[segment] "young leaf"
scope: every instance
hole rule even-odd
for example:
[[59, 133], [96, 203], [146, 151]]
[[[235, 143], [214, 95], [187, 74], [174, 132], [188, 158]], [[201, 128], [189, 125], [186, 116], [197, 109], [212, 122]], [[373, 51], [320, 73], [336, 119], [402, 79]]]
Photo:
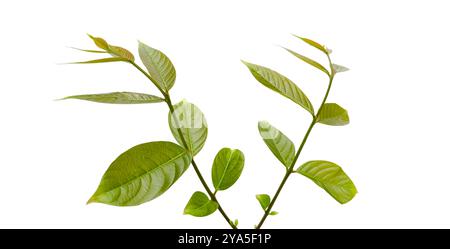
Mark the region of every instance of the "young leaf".
[[116, 104], [138, 104], [153, 103], [164, 102], [164, 99], [156, 96], [141, 93], [127, 92], [113, 92], [111, 93], [97, 94], [79, 95], [69, 96], [62, 99], [76, 99], [89, 101], [101, 103]]
[[324, 53], [328, 55], [329, 54], [332, 52], [325, 47], [325, 46], [318, 43], [310, 39], [302, 37], [295, 35], [294, 36], [300, 39], [311, 46], [312, 46], [316, 48]]
[[330, 76], [330, 74], [328, 70], [323, 66], [319, 63], [307, 57], [297, 53], [296, 52], [289, 49], [285, 48], [287, 51], [296, 57], [310, 65], [320, 70], [329, 76]]
[[202, 192], [196, 191], [192, 196], [186, 206], [184, 210], [184, 214], [193, 215], [191, 216], [200, 217], [204, 217], [209, 215], [215, 212], [218, 208], [218, 204], [214, 201], [210, 200], [207, 195]]
[[317, 117], [317, 122], [328, 125], [335, 126], [340, 126], [347, 125], [349, 122], [349, 117], [347, 111], [343, 108], [337, 104], [333, 103], [326, 103], [322, 108], [319, 113]]
[[185, 171], [191, 163], [191, 156], [185, 149], [171, 142], [151, 142], [138, 145], [128, 150], [119, 156], [110, 166], [103, 176], [98, 188], [88, 202], [89, 203], [97, 202], [117, 206], [135, 206], [149, 201], [161, 195], [172, 186], [175, 182]]
[[260, 194], [256, 195], [256, 198], [259, 202], [263, 210], [266, 211], [266, 210], [269, 205], [271, 201], [271, 199], [269, 195], [265, 194]]
[[336, 64], [332, 64], [333, 68], [335, 73], [339, 73], [349, 71], [350, 69], [344, 66], [343, 66]]
[[286, 77], [277, 72], [265, 67], [243, 61], [242, 61], [249, 69], [253, 76], [262, 84], [272, 90], [290, 99], [301, 106], [313, 115], [314, 115], [314, 109], [312, 105], [306, 95], [302, 92], [298, 86]]
[[97, 47], [106, 51], [109, 49], [109, 45], [104, 39], [99, 37], [95, 37], [89, 34], [88, 35], [94, 42]]
[[357, 190], [355, 186], [351, 180], [339, 166], [331, 162], [325, 161], [311, 161], [306, 163], [299, 167], [296, 172], [297, 172], [309, 178], [331, 195], [337, 201], [342, 204], [346, 203], [353, 199], [357, 192]]
[[239, 223], [238, 219], [235, 219], [234, 224], [236, 227], [237, 227]]
[[240, 176], [244, 167], [245, 160], [244, 155], [240, 150], [227, 148], [224, 148], [219, 151], [214, 160], [212, 168], [212, 178], [213, 184], [216, 190], [225, 190], [232, 186], [236, 182]]
[[188, 146], [186, 149], [191, 152], [194, 156], [202, 149], [206, 141], [208, 132], [207, 123], [204, 115], [198, 107], [184, 100], [174, 106], [174, 113], [169, 112], [169, 125], [172, 133], [174, 137], [178, 142], [181, 146], [183, 143], [178, 130], [179, 128]]
[[108, 53], [105, 51], [94, 50], [80, 49], [80, 48], [70, 47], [70, 48], [80, 51], [91, 53]]
[[107, 58], [92, 60], [88, 61], [78, 62], [68, 63], [71, 64], [90, 64], [103, 63], [114, 62], [118, 62], [127, 61], [127, 60], [122, 58], [116, 57], [110, 57], [112, 58]]
[[135, 59], [134, 55], [131, 52], [124, 48], [116, 46], [109, 45], [109, 53], [115, 56], [117, 56], [121, 58], [125, 59], [129, 61], [134, 61]]
[[269, 214], [269, 215], [274, 216], [278, 214], [278, 212], [276, 211], [271, 211]]
[[171, 89], [175, 82], [176, 76], [176, 72], [174, 66], [170, 60], [165, 54], [158, 50], [150, 47], [145, 44], [140, 42], [139, 45], [139, 54], [141, 59], [143, 63], [147, 69], [150, 75], [154, 80], [156, 84], [160, 87], [167, 93]]
[[266, 144], [278, 160], [286, 167], [290, 167], [295, 156], [295, 147], [292, 141], [280, 131], [276, 128], [266, 121], [260, 121], [258, 124], [258, 128], [261, 136]]

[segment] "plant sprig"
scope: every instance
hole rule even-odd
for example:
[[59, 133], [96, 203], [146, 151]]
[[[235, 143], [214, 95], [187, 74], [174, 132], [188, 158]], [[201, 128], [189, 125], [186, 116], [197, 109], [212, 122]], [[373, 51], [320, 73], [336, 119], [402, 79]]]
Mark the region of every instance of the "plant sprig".
[[194, 157], [203, 147], [206, 141], [208, 129], [204, 115], [198, 107], [184, 100], [177, 104], [173, 104], [169, 92], [175, 83], [176, 71], [170, 59], [162, 52], [143, 43], [139, 42], [139, 55], [146, 69], [146, 71], [136, 63], [134, 55], [129, 51], [121, 47], [111, 45], [102, 38], [88, 35], [100, 50], [77, 49], [85, 52], [111, 55], [111, 57], [80, 62], [74, 64], [85, 64], [115, 62], [128, 62], [149, 79], [162, 95], [158, 96], [141, 93], [127, 92], [117, 92], [102, 94], [75, 95], [64, 98], [84, 100], [101, 103], [118, 104], [141, 104], [165, 102], [169, 109], [169, 126], [172, 133], [179, 145], [165, 141], [151, 142], [138, 145], [121, 154], [110, 166], [104, 175], [97, 190], [87, 203], [95, 202], [118, 206], [133, 206], [145, 203], [159, 196], [169, 189], [191, 164], [207, 194], [199, 191], [194, 193], [184, 209], [184, 213], [199, 217], [207, 216], [218, 210], [231, 228], [237, 229], [237, 222], [230, 219], [220, 204], [217, 198], [217, 191], [227, 189], [237, 181], [244, 167], [244, 156], [241, 151], [224, 148], [217, 154], [212, 170], [215, 192], [211, 190], [199, 169]]
[[[218, 192], [226, 190], [236, 183], [243, 171], [245, 160], [244, 153], [237, 149], [223, 148], [218, 152], [212, 164], [211, 179], [214, 188], [210, 188], [202, 174], [194, 158], [203, 148], [207, 139], [208, 129], [205, 116], [197, 106], [184, 100], [176, 104], [171, 103], [170, 89], [174, 86], [176, 78], [176, 70], [169, 58], [162, 52], [139, 41], [139, 56], [145, 68], [138, 65], [133, 54], [127, 49], [109, 44], [105, 39], [88, 35], [100, 50], [82, 49], [74, 48], [84, 52], [99, 54], [109, 54], [109, 57], [79, 62], [74, 64], [90, 64], [116, 62], [126, 62], [142, 73], [158, 90], [162, 96], [125, 91], [97, 94], [75, 95], [64, 98], [111, 104], [145, 104], [165, 102], [169, 110], [168, 121], [171, 132], [178, 144], [167, 141], [156, 141], [137, 145], [124, 152], [114, 160], [104, 174], [96, 191], [88, 201], [118, 206], [135, 206], [151, 201], [164, 193], [180, 178], [191, 164], [206, 193], [199, 191], [194, 192], [184, 209], [184, 214], [200, 217], [211, 215], [218, 210], [231, 228], [237, 229], [238, 219], [232, 221], [221, 206], [217, 198]], [[328, 68], [314, 60], [289, 49], [285, 49], [299, 59], [326, 74], [329, 80], [327, 89], [317, 112], [304, 92], [292, 81], [285, 76], [269, 68], [243, 61], [255, 78], [263, 85], [296, 103], [310, 113], [312, 120], [297, 150], [295, 145], [286, 135], [266, 121], [259, 121], [258, 128], [265, 143], [273, 154], [284, 166], [286, 172], [273, 197], [267, 194], [258, 194], [256, 197], [264, 213], [256, 228], [261, 228], [268, 216], [278, 214], [273, 207], [290, 175], [297, 173], [310, 179], [327, 192], [337, 201], [342, 204], [349, 202], [357, 193], [356, 187], [340, 166], [332, 162], [321, 160], [309, 161], [294, 169], [297, 162], [314, 126], [318, 123], [335, 126], [341, 126], [350, 123], [347, 111], [337, 104], [327, 102], [335, 75], [348, 70], [348, 68], [332, 63], [330, 56], [331, 50], [313, 40], [296, 36], [301, 40], [324, 53], [327, 57], [329, 64]]]
[[272, 126], [266, 121], [260, 122], [258, 126], [262, 137], [264, 141], [272, 152], [286, 168], [286, 172], [272, 199], [268, 194], [259, 194], [256, 197], [264, 211], [262, 218], [255, 227], [257, 230], [261, 228], [269, 215], [278, 214], [272, 210], [274, 205], [291, 174], [298, 173], [303, 175], [315, 182], [318, 186], [322, 188], [341, 204], [348, 203], [357, 193], [356, 187], [340, 166], [334, 163], [322, 160], [306, 162], [294, 171], [294, 168], [314, 126], [318, 123], [335, 126], [341, 126], [349, 123], [348, 113], [345, 109], [334, 103], [327, 103], [328, 98], [334, 78], [337, 73], [348, 71], [348, 68], [332, 63], [330, 56], [331, 51], [324, 46], [310, 39], [297, 36], [296, 37], [324, 53], [328, 59], [329, 65], [329, 69], [314, 60], [300, 54], [289, 49], [287, 51], [304, 62], [325, 73], [329, 80], [327, 89], [317, 112], [314, 112], [314, 108], [307, 97], [296, 84], [281, 74], [268, 68], [247, 62], [243, 61], [257, 81], [272, 90], [290, 99], [308, 111], [312, 116], [312, 120], [296, 152], [294, 144], [280, 131], [276, 128]]

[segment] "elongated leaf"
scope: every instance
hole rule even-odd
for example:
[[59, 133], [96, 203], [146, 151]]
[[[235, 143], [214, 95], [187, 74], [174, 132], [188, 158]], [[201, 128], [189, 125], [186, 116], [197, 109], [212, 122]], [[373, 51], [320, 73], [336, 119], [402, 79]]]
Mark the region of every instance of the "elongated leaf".
[[314, 109], [312, 105], [306, 95], [302, 92], [298, 86], [286, 77], [275, 71], [265, 67], [243, 61], [243, 63], [247, 66], [254, 77], [262, 84], [272, 90], [290, 99], [301, 106], [309, 112], [314, 115]]
[[120, 62], [127, 61], [127, 60], [122, 58], [116, 57], [110, 57], [112, 58], [107, 58], [92, 60], [88, 61], [78, 62], [68, 63], [71, 64], [90, 64], [103, 63], [116, 62]]
[[204, 145], [206, 141], [208, 132], [207, 123], [204, 115], [198, 107], [184, 100], [174, 106], [174, 113], [169, 113], [169, 125], [172, 133], [174, 137], [180, 145], [183, 145], [183, 142], [180, 136], [179, 128], [186, 142], [188, 147], [186, 149], [191, 152], [195, 155], [200, 152]]
[[70, 47], [70, 48], [80, 51], [91, 53], [107, 53], [106, 51], [94, 50], [83, 49], [72, 47]]
[[210, 200], [207, 195], [202, 192], [196, 191], [192, 196], [189, 201], [184, 210], [184, 214], [188, 214], [197, 217], [204, 217], [209, 215], [215, 212], [218, 208], [218, 204], [214, 201]]
[[269, 214], [269, 215], [274, 216], [278, 214], [280, 214], [276, 211], [271, 211]]
[[176, 71], [171, 61], [165, 54], [158, 50], [150, 47], [143, 43], [139, 43], [139, 54], [142, 61], [151, 76], [154, 80], [157, 85], [167, 92], [171, 89], [175, 82], [176, 78]]
[[116, 104], [138, 104], [153, 103], [164, 102], [164, 99], [156, 96], [141, 93], [127, 92], [114, 92], [110, 93], [98, 94], [76, 95], [63, 98], [64, 99], [76, 99], [89, 101], [101, 103]]
[[263, 210], [265, 211], [269, 205], [271, 201], [271, 199], [269, 195], [265, 194], [259, 194], [255, 196], [257, 197], [256, 198], [260, 204]]
[[336, 64], [332, 64], [332, 65], [334, 69], [335, 73], [339, 73], [349, 71], [350, 69], [344, 66], [343, 66]]
[[260, 121], [258, 124], [259, 131], [261, 136], [266, 144], [275, 156], [282, 164], [288, 168], [292, 163], [295, 156], [295, 147], [292, 141], [280, 131], [276, 128], [266, 121]]
[[317, 49], [328, 55], [329, 53], [330, 55], [331, 51], [327, 49], [324, 45], [319, 44], [319, 43], [307, 38], [302, 37], [295, 35], [294, 36], [300, 39], [311, 46], [315, 47]]
[[335, 126], [340, 126], [347, 125], [349, 122], [349, 117], [347, 111], [343, 108], [337, 104], [333, 103], [325, 103], [323, 107], [318, 115], [317, 120], [317, 122], [328, 125]]
[[232, 186], [239, 178], [242, 172], [244, 165], [245, 160], [244, 155], [240, 150], [227, 148], [224, 148], [219, 151], [214, 160], [212, 168], [212, 178], [213, 184], [216, 190], [225, 190]]
[[109, 45], [104, 39], [99, 37], [95, 37], [89, 34], [88, 35], [94, 42], [97, 47], [104, 50], [108, 50], [109, 49]]
[[331, 162], [325, 161], [310, 161], [300, 166], [297, 172], [309, 178], [331, 195], [335, 199], [340, 203], [344, 204], [348, 202], [353, 199], [357, 192], [357, 190], [355, 186], [349, 177], [344, 172], [341, 167]]
[[135, 206], [149, 201], [161, 195], [172, 186], [175, 182], [185, 171], [191, 163], [191, 156], [185, 149], [171, 142], [151, 142], [138, 145], [121, 154], [110, 166], [103, 176], [98, 188], [88, 202], [89, 203], [97, 202], [117, 206]]
[[318, 69], [323, 72], [329, 76], [330, 74], [328, 70], [323, 66], [319, 63], [307, 57], [297, 53], [296, 52], [289, 49], [285, 48], [287, 51], [296, 57], [310, 65]]

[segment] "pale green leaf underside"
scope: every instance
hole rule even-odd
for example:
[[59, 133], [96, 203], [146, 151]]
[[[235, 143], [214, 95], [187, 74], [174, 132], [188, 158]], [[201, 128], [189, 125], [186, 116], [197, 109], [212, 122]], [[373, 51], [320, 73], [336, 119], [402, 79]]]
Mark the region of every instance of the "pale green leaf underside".
[[307, 38], [302, 37], [295, 35], [294, 36], [300, 39], [309, 45], [316, 48], [317, 49], [328, 55], [331, 52], [325, 46], [320, 44], [317, 42]]
[[191, 156], [185, 149], [171, 142], [151, 142], [138, 145], [121, 154], [110, 166], [103, 176], [98, 189], [87, 203], [97, 202], [117, 206], [135, 206], [149, 201], [161, 195], [172, 186], [175, 182], [186, 170], [191, 162]]
[[184, 214], [193, 215], [191, 216], [200, 217], [204, 217], [209, 215], [215, 212], [218, 208], [218, 203], [209, 199], [207, 195], [202, 192], [196, 191], [192, 196], [186, 206], [184, 210]]
[[265, 211], [269, 205], [271, 201], [271, 199], [269, 195], [265, 194], [259, 194], [255, 196], [257, 197], [256, 198], [260, 204], [263, 210]]
[[150, 47], [143, 43], [139, 43], [139, 54], [141, 59], [143, 63], [147, 69], [150, 75], [154, 80], [156, 84], [160, 87], [166, 92], [170, 90], [174, 84], [176, 79], [176, 71], [171, 61], [165, 54], [158, 50]]
[[180, 145], [183, 145], [182, 140], [178, 131], [179, 128], [188, 146], [187, 150], [191, 152], [195, 155], [200, 152], [206, 142], [208, 131], [207, 123], [204, 115], [198, 107], [193, 104], [184, 100], [174, 106], [174, 113], [169, 113], [169, 125], [172, 133], [174, 137]]
[[311, 161], [301, 165], [297, 172], [309, 178], [331, 195], [335, 199], [340, 203], [344, 204], [348, 202], [353, 199], [357, 192], [357, 190], [355, 186], [351, 180], [342, 169], [342, 168], [335, 164], [331, 162], [325, 161]]
[[320, 123], [333, 126], [340, 126], [347, 125], [349, 122], [349, 117], [347, 111], [343, 108], [337, 104], [333, 103], [325, 103], [317, 117], [317, 122]]
[[292, 163], [295, 156], [295, 146], [291, 140], [280, 131], [276, 128], [266, 121], [260, 121], [258, 124], [258, 128], [261, 136], [266, 144], [278, 160], [286, 167], [290, 167]]
[[334, 69], [335, 73], [339, 73], [349, 71], [350, 69], [344, 66], [336, 64], [332, 64], [332, 65]]
[[227, 148], [224, 148], [219, 151], [214, 160], [212, 171], [212, 178], [213, 184], [216, 190], [223, 190], [227, 189], [233, 185], [239, 178], [243, 170], [245, 161], [244, 154], [240, 150]]
[[156, 96], [140, 93], [128, 92], [113, 92], [111, 93], [97, 94], [77, 95], [65, 97], [64, 99], [76, 99], [89, 101], [93, 102], [113, 104], [137, 104], [156, 103], [165, 101], [161, 98]]
[[305, 109], [312, 114], [314, 114], [314, 109], [312, 105], [307, 97], [301, 90], [298, 86], [286, 77], [275, 71], [265, 67], [243, 61], [243, 63], [247, 66], [254, 77], [262, 84], [272, 90], [290, 99], [301, 106]]
[[323, 66], [319, 63], [314, 60], [300, 54], [296, 53], [296, 52], [289, 49], [285, 48], [287, 51], [299, 59], [316, 68], [323, 72], [327, 75], [329, 76], [330, 74], [328, 70]]

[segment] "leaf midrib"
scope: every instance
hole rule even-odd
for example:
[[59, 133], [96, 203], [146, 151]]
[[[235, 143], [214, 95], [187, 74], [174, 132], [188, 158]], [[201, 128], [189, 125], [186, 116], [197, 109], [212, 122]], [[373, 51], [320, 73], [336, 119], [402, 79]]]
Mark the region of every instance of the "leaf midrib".
[[227, 171], [229, 166], [234, 153], [236, 152], [234, 151], [232, 151], [230, 155], [230, 157], [228, 161], [227, 162], [226, 166], [220, 179], [216, 190], [220, 189], [222, 183]]
[[[150, 170], [145, 172], [145, 173], [133, 178], [122, 184], [114, 187], [109, 190], [105, 191], [102, 193], [100, 194], [105, 194], [113, 191], [136, 180], [141, 178], [145, 175], [151, 174], [154, 170], [161, 168], [166, 165], [180, 158], [186, 154], [186, 152], [182, 152], [182, 153], [173, 158], [166, 162]], [[97, 194], [93, 196], [98, 196]]]
[[[157, 75], [159, 79], [160, 81], [161, 79], [162, 86], [164, 89], [164, 90], [168, 91], [168, 85], [165, 79], [163, 79], [162, 75], [160, 71], [161, 70], [155, 70], [155, 72], [159, 75]], [[157, 65], [158, 65], [154, 59], [153, 60], [153, 56], [149, 57], [152, 63], [155, 67], [155, 69]], [[161, 52], [155, 49], [153, 49], [154, 51], [154, 53], [160, 54]], [[161, 57], [161, 55], [158, 56]]]

